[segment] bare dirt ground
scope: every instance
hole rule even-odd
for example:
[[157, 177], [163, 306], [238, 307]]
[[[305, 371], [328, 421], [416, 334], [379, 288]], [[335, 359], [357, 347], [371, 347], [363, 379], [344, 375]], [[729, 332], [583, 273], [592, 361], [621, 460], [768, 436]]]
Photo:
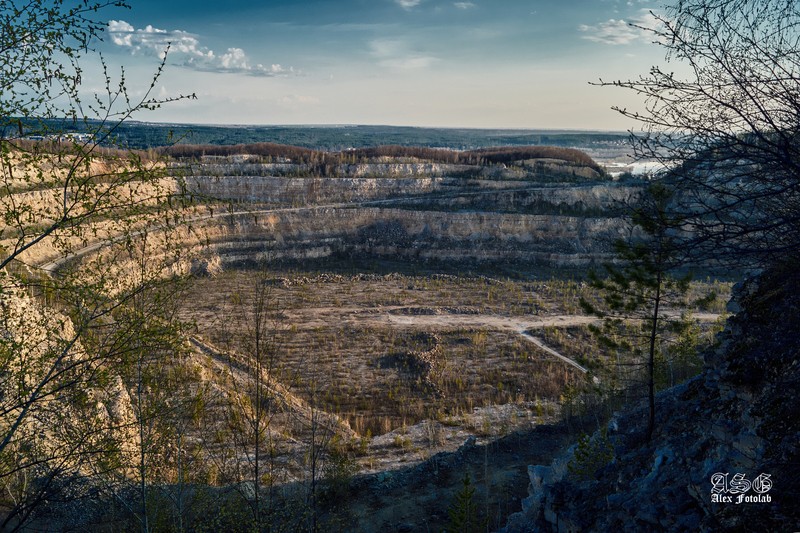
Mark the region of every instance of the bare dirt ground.
[[[521, 333], [547, 327], [590, 323], [594, 318], [567, 314], [575, 304], [557, 302], [555, 295], [568, 293], [557, 282], [536, 284], [495, 280], [482, 277], [382, 275], [305, 275], [296, 273], [239, 271], [195, 281], [182, 316], [196, 323], [198, 334], [216, 347], [234, 346], [236, 337], [244, 337], [245, 325], [232, 332], [232, 323], [249, 312], [242, 304], [257, 283], [267, 284], [277, 313], [282, 367], [297, 394], [312, 385], [320, 390], [325, 406], [349, 421], [356, 433], [377, 436], [427, 419], [448, 420], [493, 405], [557, 400], [565, 383], [578, 379], [586, 370], [564, 357], [540, 348], [544, 344]], [[430, 367], [421, 368], [416, 354], [431, 351]]]
[[484, 328], [511, 332], [530, 329], [590, 324], [597, 321], [596, 317], [581, 315], [558, 315], [539, 317], [515, 317], [481, 312], [478, 308], [455, 309], [449, 308], [397, 306], [379, 306], [374, 308], [352, 307], [327, 307], [307, 308], [285, 312], [287, 319], [293, 323], [297, 323], [304, 328], [324, 327], [332, 323], [348, 324], [372, 327], [379, 326], [445, 329], [450, 328]]
[[566, 356], [547, 346], [543, 340], [528, 333], [526, 331], [550, 327], [562, 327], [584, 325], [599, 322], [596, 317], [584, 315], [557, 315], [539, 318], [513, 317], [472, 312], [454, 314], [447, 309], [427, 308], [417, 308], [402, 306], [382, 306], [374, 309], [366, 309], [354, 307], [344, 308], [309, 308], [286, 313], [287, 320], [304, 328], [318, 328], [333, 323], [355, 326], [408, 328], [437, 330], [448, 329], [488, 329], [497, 331], [514, 332], [532, 343], [545, 352], [586, 374], [588, 369]]

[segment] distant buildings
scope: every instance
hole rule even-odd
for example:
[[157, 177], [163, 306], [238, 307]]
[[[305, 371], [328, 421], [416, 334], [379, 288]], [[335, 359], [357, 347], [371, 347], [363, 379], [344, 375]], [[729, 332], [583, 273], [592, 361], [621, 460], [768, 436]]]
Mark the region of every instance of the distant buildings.
[[62, 142], [71, 141], [80, 144], [92, 143], [94, 139], [94, 134], [73, 132], [71, 133], [64, 133], [49, 135], [32, 135], [24, 136], [22, 139], [34, 141], [45, 141], [45, 140], [57, 142]]

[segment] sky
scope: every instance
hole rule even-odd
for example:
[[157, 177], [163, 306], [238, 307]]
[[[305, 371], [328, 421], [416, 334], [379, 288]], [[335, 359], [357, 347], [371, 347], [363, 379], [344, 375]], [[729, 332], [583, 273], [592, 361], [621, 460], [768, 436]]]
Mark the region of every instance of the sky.
[[[663, 61], [663, 49], [652, 43], [652, 36], [629, 24], [652, 26], [659, 4], [649, 0], [359, 0], [265, 1], [131, 0], [131, 9], [108, 9], [102, 14], [109, 19], [103, 41], [98, 45], [114, 76], [124, 66], [128, 85], [134, 96], [145, 92], [169, 42], [166, 66], [153, 91], [161, 99], [195, 93], [198, 99], [169, 103], [158, 110], [134, 117], [146, 121], [215, 124], [364, 124], [437, 127], [626, 130], [634, 126], [610, 106], [636, 108], [642, 101], [623, 89], [592, 86], [592, 81], [636, 78]], [[99, 76], [94, 76], [94, 89], [102, 88]]]

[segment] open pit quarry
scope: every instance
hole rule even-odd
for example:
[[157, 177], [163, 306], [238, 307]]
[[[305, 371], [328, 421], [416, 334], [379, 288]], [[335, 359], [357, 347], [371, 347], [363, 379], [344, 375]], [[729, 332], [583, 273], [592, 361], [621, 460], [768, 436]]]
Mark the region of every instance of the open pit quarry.
[[[191, 197], [196, 206], [186, 211], [176, 230], [182, 235], [163, 244], [193, 250], [175, 267], [179, 272], [190, 268], [195, 274], [235, 265], [270, 263], [279, 260], [311, 260], [329, 257], [368, 257], [425, 262], [436, 261], [477, 265], [514, 264], [524, 270], [568, 267], [581, 269], [610, 259], [613, 240], [625, 236], [625, 224], [616, 216], [620, 207], [635, 196], [637, 188], [603, 180], [597, 174], [564, 183], [557, 181], [563, 174], [531, 173], [524, 179], [456, 177], [447, 177], [448, 168], [444, 165], [402, 165], [405, 175], [394, 169], [385, 176], [356, 177], [387, 170], [383, 164], [372, 170], [366, 165], [351, 166], [346, 177], [296, 177], [252, 175], [246, 172], [270, 170], [263, 165], [230, 165], [231, 175], [224, 175], [227, 168], [215, 162], [212, 175], [202, 175], [203, 165], [191, 168], [194, 174], [176, 179], [171, 188]], [[89, 243], [60, 258], [54, 249], [35, 257], [51, 271], [72, 259], [98, 250], [98, 245]], [[148, 225], [140, 220], [139, 226], [158, 242], [159, 221]], [[591, 169], [577, 168], [576, 174], [586, 174]], [[563, 172], [563, 163], [555, 167]]]
[[[625, 236], [626, 226], [617, 216], [621, 206], [635, 198], [637, 187], [606, 180], [593, 169], [564, 162], [507, 168], [485, 167], [478, 175], [462, 176], [465, 166], [424, 163], [347, 165], [333, 177], [295, 177], [304, 170], [287, 164], [193, 163], [179, 178], [162, 179], [162, 187], [190, 198], [193, 204], [177, 222], [163, 223], [158, 217], [138, 219], [128, 227], [150, 239], [149, 255], [168, 254], [177, 246], [184, 252], [171, 271], [201, 274], [232, 266], [263, 264], [283, 260], [301, 261], [329, 258], [372, 258], [422, 262], [435, 261], [476, 265], [511, 264], [526, 272], [542, 268], [585, 268], [611, 259], [613, 241]], [[114, 238], [113, 228], [100, 230], [103, 241], [74, 243], [68, 255], [45, 243], [27, 257], [51, 272], [78, 258], [96, 253]], [[131, 187], [131, 195], [152, 195], [152, 186], [141, 190]], [[44, 204], [58, 202], [44, 192], [35, 192]], [[174, 238], [159, 240], [159, 232], [168, 227]], [[125, 268], [118, 257], [115, 267]]]
[[[614, 239], [623, 236], [623, 226], [613, 212], [636, 193], [632, 188], [588, 179], [585, 183], [564, 185], [523, 180], [455, 178], [428, 174], [447, 174], [447, 167], [427, 165], [404, 165], [405, 176], [392, 173], [381, 177], [287, 178], [255, 175], [237, 176], [193, 176], [186, 179], [188, 193], [227, 202], [201, 220], [210, 263], [270, 262], [279, 259], [314, 259], [332, 256], [372, 256], [414, 261], [511, 262], [551, 266], [584, 266], [607, 258]], [[356, 176], [385, 170], [354, 168], [348, 173]]]
[[[397, 505], [411, 509], [409, 494], [397, 494], [419, 482], [431, 483], [419, 517], [433, 517], [453, 497], [465, 472], [477, 479], [486, 475], [481, 450], [493, 450], [494, 473], [486, 479], [495, 511], [495, 526], [516, 509], [526, 490], [526, 464], [549, 460], [567, 436], [562, 429], [544, 429], [559, 417], [564, 389], [600, 372], [601, 358], [555, 350], [550, 341], [565, 338], [558, 331], [584, 327], [596, 319], [582, 315], [575, 301], [589, 289], [579, 282], [553, 279], [554, 274], [583, 271], [611, 259], [613, 243], [629, 231], [619, 209], [637, 198], [637, 186], [613, 181], [594, 168], [565, 161], [539, 160], [487, 165], [458, 165], [409, 160], [341, 165], [319, 175], [300, 163], [265, 163], [248, 155], [158, 164], [163, 177], [141, 186], [134, 180], [113, 192], [132, 210], [111, 211], [92, 221], [91, 231], [54, 233], [20, 254], [22, 269], [38, 275], [109, 280], [108, 295], [131, 294], [142, 280], [189, 274], [189, 288], [176, 309], [190, 355], [184, 366], [206, 393], [205, 412], [188, 435], [218, 485], [230, 484], [249, 455], [229, 455], [230, 416], [258, 380], [272, 399], [270, 425], [272, 481], [300, 491], [310, 474], [307, 459], [316, 426], [347, 449], [359, 477], [351, 487], [353, 516], [375, 516], [374, 525], [356, 517], [355, 530], [374, 531], [392, 527]], [[252, 310], [245, 305], [255, 287], [267, 287], [274, 314], [278, 361], [269, 374], [255, 369], [247, 340]], [[25, 190], [24, 184], [1, 200], [8, 206], [31, 203], [39, 221], [56, 220], [66, 194], [56, 187]], [[133, 409], [134, 388], [115, 376], [116, 389], [97, 395], [112, 422]], [[511, 434], [538, 430], [548, 443], [511, 442]], [[383, 486], [379, 510], [369, 500]], [[6, 232], [5, 247], [14, 247], [13, 232]], [[446, 517], [441, 514], [430, 523], [441, 527]], [[383, 264], [375, 270], [358, 271], [371, 263]], [[449, 472], [447, 478], [430, 478], [441, 470]]]

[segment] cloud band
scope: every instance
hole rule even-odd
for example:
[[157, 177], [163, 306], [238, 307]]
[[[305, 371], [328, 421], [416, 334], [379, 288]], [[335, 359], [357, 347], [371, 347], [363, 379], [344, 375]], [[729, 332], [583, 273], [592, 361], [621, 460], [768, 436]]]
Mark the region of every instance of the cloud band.
[[286, 68], [277, 63], [267, 66], [257, 63], [252, 63], [242, 48], [229, 48], [223, 53], [219, 54], [201, 44], [195, 35], [181, 30], [165, 30], [156, 28], [150, 25], [137, 29], [126, 21], [111, 20], [108, 24], [107, 31], [111, 41], [114, 45], [127, 49], [133, 54], [142, 54], [164, 58], [168, 48], [170, 59], [180, 66], [208, 72], [235, 73], [256, 76], [284, 76], [294, 73], [293, 67]]

